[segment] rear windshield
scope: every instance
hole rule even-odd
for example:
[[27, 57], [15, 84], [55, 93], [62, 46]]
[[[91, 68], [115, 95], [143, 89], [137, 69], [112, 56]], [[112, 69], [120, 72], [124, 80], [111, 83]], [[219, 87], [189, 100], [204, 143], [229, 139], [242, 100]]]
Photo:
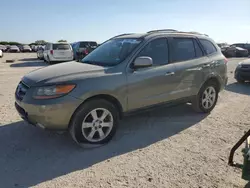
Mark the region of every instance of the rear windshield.
[[68, 44], [53, 44], [53, 50], [69, 50], [70, 49], [70, 45]]
[[97, 46], [97, 43], [95, 42], [88, 41], [90, 42], [87, 41], [85, 42], [80, 42], [80, 48], [92, 47]]
[[89, 42], [90, 46], [97, 46], [97, 43], [95, 42]]
[[86, 42], [80, 42], [80, 46], [78, 47], [83, 48], [88, 47], [88, 44], [90, 43]]

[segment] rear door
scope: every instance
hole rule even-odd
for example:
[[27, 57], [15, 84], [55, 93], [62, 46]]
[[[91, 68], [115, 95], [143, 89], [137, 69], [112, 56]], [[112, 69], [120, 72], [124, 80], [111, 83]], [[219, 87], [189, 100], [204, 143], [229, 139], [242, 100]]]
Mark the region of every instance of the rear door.
[[220, 79], [224, 80], [227, 79], [227, 62], [221, 52], [216, 47], [212, 42], [206, 39], [199, 39], [199, 40], [202, 45], [203, 49], [204, 49], [206, 54], [209, 59], [210, 64], [209, 68], [212, 74], [216, 76]]
[[72, 53], [72, 48], [70, 44], [58, 43], [56, 43], [52, 45], [53, 55], [54, 58], [58, 59], [71, 58], [73, 54]]
[[174, 83], [175, 77], [174, 73], [175, 71], [175, 67], [173, 64], [169, 64], [169, 54], [167, 38], [158, 38], [152, 40], [147, 43], [134, 59], [137, 57], [144, 56], [151, 57], [153, 61], [153, 66], [151, 67], [134, 70], [131, 67], [127, 74], [128, 86], [128, 109], [131, 110], [145, 107], [153, 105], [172, 100], [172, 94], [175, 87]]
[[204, 77], [209, 71], [209, 58], [205, 54], [200, 45], [195, 37], [174, 37], [170, 39], [171, 48], [170, 49], [171, 57], [171, 61], [176, 67], [175, 75], [176, 81], [175, 79], [176, 85], [175, 94], [174, 98], [179, 99], [189, 97], [193, 95], [196, 95], [198, 91], [200, 86], [204, 79]]

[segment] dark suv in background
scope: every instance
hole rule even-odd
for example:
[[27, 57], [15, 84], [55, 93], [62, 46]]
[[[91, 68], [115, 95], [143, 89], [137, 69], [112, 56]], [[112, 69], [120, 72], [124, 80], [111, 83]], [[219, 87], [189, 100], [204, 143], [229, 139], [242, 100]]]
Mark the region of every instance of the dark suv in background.
[[236, 43], [232, 45], [245, 49], [249, 50], [248, 51], [248, 55], [250, 55], [250, 43]]
[[141, 34], [125, 34], [114, 37], [103, 43], [97, 48], [82, 59], [80, 63], [75, 61], [46, 67], [29, 73], [23, 77], [16, 90], [16, 108], [23, 119], [36, 126], [48, 129], [63, 130], [69, 130], [74, 140], [78, 143], [102, 144], [109, 141], [114, 136], [120, 119], [124, 116], [137, 111], [164, 104], [181, 103], [191, 102], [194, 109], [199, 112], [208, 113], [214, 108], [217, 102], [219, 92], [223, 89], [227, 82], [227, 61], [220, 49], [212, 39], [202, 34], [169, 30], [156, 30]]
[[98, 45], [97, 42], [93, 41], [82, 41], [74, 43], [73, 47], [74, 57], [75, 60], [78, 61], [80, 60], [96, 48], [97, 48]]

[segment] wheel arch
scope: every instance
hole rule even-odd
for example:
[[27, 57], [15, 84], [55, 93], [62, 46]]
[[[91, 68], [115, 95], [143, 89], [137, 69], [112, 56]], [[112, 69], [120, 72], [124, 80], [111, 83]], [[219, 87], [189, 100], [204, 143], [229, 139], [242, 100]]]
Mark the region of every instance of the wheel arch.
[[92, 96], [83, 101], [76, 109], [71, 117], [69, 124], [68, 128], [69, 127], [70, 127], [77, 111], [87, 102], [93, 100], [99, 99], [103, 99], [115, 105], [115, 106], [118, 110], [120, 120], [123, 116], [123, 109], [122, 105], [118, 99], [111, 95], [107, 94], [98, 94], [93, 96]]
[[221, 89], [221, 85], [220, 78], [218, 76], [214, 75], [210, 75], [206, 80], [201, 86], [200, 89], [206, 84], [209, 82], [214, 82], [216, 84], [217, 88], [216, 88], [218, 91], [218, 93]]

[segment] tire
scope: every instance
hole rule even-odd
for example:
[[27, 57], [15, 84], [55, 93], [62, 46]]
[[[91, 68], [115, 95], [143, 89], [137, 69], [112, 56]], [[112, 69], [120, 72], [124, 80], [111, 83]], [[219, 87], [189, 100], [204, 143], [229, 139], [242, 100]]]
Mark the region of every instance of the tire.
[[49, 55], [47, 58], [48, 60], [47, 62], [50, 66], [52, 63], [50, 60]]
[[[87, 102], [80, 106], [78, 110], [74, 114], [71, 121], [69, 129], [72, 138], [76, 143], [81, 144], [85, 144], [98, 145], [108, 143], [114, 136], [119, 123], [119, 115], [118, 111], [115, 106], [111, 103], [105, 100], [101, 99], [92, 100]], [[103, 119], [101, 117], [105, 109], [108, 115]], [[93, 118], [92, 113], [96, 112], [98, 118]], [[88, 127], [83, 128], [84, 122], [88, 122], [84, 124]], [[102, 132], [105, 137], [101, 138], [101, 132]]]
[[[217, 83], [213, 81], [209, 81], [205, 83], [200, 90], [197, 96], [193, 99], [192, 104], [193, 109], [197, 112], [207, 113], [211, 112], [214, 108], [217, 102], [218, 98], [219, 89]], [[206, 99], [206, 95], [205, 92], [209, 93], [210, 91], [214, 94], [211, 94], [206, 101], [205, 97]], [[206, 105], [207, 104], [209, 105]]]

